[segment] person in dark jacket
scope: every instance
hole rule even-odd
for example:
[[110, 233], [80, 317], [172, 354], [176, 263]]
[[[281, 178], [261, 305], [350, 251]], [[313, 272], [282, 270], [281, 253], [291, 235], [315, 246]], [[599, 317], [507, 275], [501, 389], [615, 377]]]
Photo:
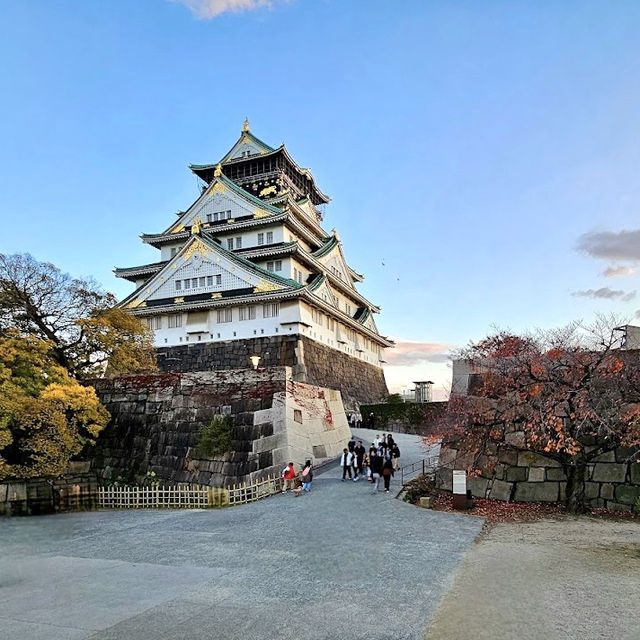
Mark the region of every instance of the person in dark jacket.
[[382, 475], [384, 480], [385, 492], [389, 493], [390, 483], [391, 478], [394, 474], [393, 464], [390, 457], [387, 456], [382, 468]]
[[354, 447], [355, 461], [355, 477], [359, 478], [363, 471], [363, 463], [364, 457], [366, 452], [364, 447], [362, 441], [358, 441], [358, 444]]
[[394, 471], [397, 471], [399, 468], [399, 463], [400, 451], [398, 446], [394, 441], [394, 443], [391, 449], [391, 457]]
[[379, 489], [379, 483], [383, 468], [383, 460], [381, 456], [377, 455], [375, 450], [370, 453], [370, 462], [371, 476], [374, 487], [373, 493], [378, 493]]

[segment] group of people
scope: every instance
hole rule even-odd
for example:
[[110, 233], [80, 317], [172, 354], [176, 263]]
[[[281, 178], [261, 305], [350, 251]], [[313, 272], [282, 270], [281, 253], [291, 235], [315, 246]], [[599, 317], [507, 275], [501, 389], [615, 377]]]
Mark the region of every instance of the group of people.
[[363, 476], [374, 485], [374, 493], [379, 492], [380, 479], [383, 479], [385, 492], [389, 492], [391, 478], [399, 467], [400, 449], [391, 434], [382, 434], [382, 437], [378, 434], [369, 448], [368, 453], [361, 440], [357, 441], [352, 437], [341, 456], [340, 463], [342, 470], [342, 482], [346, 481], [347, 476], [356, 483]]
[[[361, 440], [356, 441], [353, 435], [341, 454], [340, 464], [342, 471], [342, 482], [346, 481], [347, 475], [352, 481], [356, 482], [362, 477], [373, 483], [373, 492], [378, 493], [380, 489], [380, 480], [383, 480], [385, 492], [389, 492], [391, 478], [399, 467], [400, 450], [393, 438], [392, 434], [378, 434], [367, 451]], [[290, 489], [297, 495], [310, 491], [313, 478], [313, 469], [311, 460], [307, 460], [299, 476], [292, 461], [282, 470], [283, 486], [282, 493], [286, 493]]]

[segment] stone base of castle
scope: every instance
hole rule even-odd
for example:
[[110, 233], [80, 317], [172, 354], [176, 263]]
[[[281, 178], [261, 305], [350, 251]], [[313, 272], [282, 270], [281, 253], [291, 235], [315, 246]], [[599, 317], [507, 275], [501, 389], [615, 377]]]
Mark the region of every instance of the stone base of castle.
[[371, 404], [381, 401], [388, 395], [388, 391], [383, 370], [379, 367], [300, 335], [282, 335], [230, 341], [193, 343], [186, 345], [158, 348], [158, 366], [162, 371], [171, 372], [208, 371], [236, 369], [246, 369], [250, 364], [250, 356], [258, 354], [261, 358], [259, 367], [285, 366], [292, 367], [293, 380], [340, 391], [346, 410], [356, 409], [360, 404]]

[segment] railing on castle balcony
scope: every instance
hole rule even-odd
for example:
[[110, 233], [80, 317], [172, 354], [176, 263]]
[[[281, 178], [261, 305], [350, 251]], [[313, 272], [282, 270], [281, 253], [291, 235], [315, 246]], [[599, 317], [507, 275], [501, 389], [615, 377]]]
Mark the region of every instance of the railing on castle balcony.
[[227, 488], [221, 488], [187, 484], [170, 486], [153, 485], [145, 486], [111, 486], [98, 487], [98, 503], [100, 508], [109, 509], [140, 509], [149, 508], [153, 509], [170, 508], [185, 509], [192, 508], [199, 509], [232, 506], [249, 503], [274, 495], [282, 490], [282, 477], [270, 477], [253, 483], [234, 485]]

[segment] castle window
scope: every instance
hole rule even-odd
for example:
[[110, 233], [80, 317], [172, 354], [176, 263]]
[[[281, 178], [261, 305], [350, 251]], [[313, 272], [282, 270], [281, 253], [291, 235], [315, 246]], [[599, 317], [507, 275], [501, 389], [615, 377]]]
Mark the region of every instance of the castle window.
[[276, 317], [279, 315], [279, 303], [271, 303], [263, 305], [263, 318]]
[[256, 318], [256, 306], [247, 306], [245, 307], [239, 307], [239, 321], [251, 320]]
[[213, 276], [207, 276], [207, 286], [213, 286]]
[[221, 309], [217, 311], [217, 323], [227, 323], [232, 322], [232, 309]]
[[236, 249], [238, 249], [242, 248], [242, 237], [236, 237], [235, 241], [236, 245]]
[[198, 288], [198, 278], [192, 278], [191, 281], [191, 288], [193, 289]]
[[216, 285], [221, 285], [222, 283], [222, 276], [219, 274], [215, 276]]
[[257, 244], [259, 245], [263, 245], [264, 243], [264, 233], [258, 233], [257, 236]]
[[278, 272], [281, 271], [282, 271], [282, 260], [276, 260], [274, 264], [274, 271]]
[[153, 330], [157, 330], [162, 328], [162, 316], [156, 316], [147, 319], [147, 324], [149, 328]]
[[205, 287], [206, 278], [204, 277], [200, 277], [199, 280], [199, 286], [201, 287]]
[[268, 261], [267, 264], [267, 270], [273, 272], [274, 270], [274, 261]]
[[234, 240], [233, 238], [229, 238], [228, 240], [227, 238], [227, 246], [228, 250], [233, 250], [234, 246]]
[[184, 289], [190, 289], [190, 281], [189, 279], [185, 279], [184, 282]]
[[182, 284], [181, 280], [176, 280], [175, 283], [175, 289], [178, 291], [182, 289]]
[[213, 222], [212, 221], [212, 214], [206, 214], [206, 221], [209, 223]]
[[182, 314], [172, 314], [168, 316], [168, 328], [177, 328], [182, 326]]
[[170, 255], [172, 259], [176, 254], [177, 253], [177, 249], [176, 247], [172, 247], [170, 251]]
[[269, 244], [273, 243], [273, 232], [270, 231], [266, 233], [266, 240], [267, 244]]

